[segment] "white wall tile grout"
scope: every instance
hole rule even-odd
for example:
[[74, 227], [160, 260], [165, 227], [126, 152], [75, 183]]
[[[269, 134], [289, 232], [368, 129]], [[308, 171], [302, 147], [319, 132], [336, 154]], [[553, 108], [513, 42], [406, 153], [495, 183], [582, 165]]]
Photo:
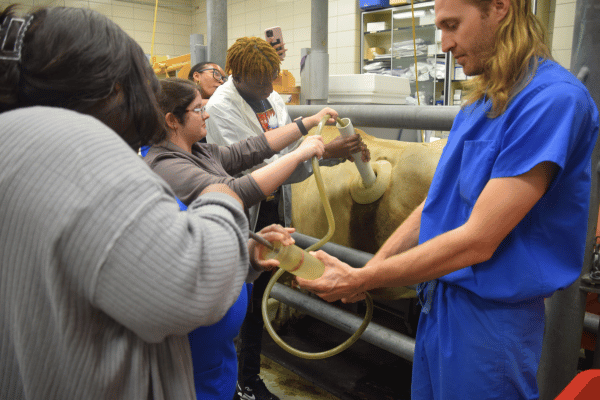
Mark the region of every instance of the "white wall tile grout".
[[[300, 49], [311, 46], [311, 2], [307, 0], [228, 0], [228, 45], [232, 44], [236, 38], [243, 36], [255, 36], [264, 37], [264, 29], [277, 25], [281, 26], [288, 51], [287, 56], [283, 63], [282, 68], [290, 71], [299, 85], [300, 81]], [[328, 5], [328, 40], [330, 67], [330, 74], [351, 73], [360, 73], [360, 9], [358, 0], [329, 0]], [[206, 42], [206, 0], [170, 0], [169, 4], [171, 8], [159, 7], [155, 37], [155, 54], [173, 56], [189, 53], [189, 34], [194, 33], [203, 34]], [[93, 9], [109, 17], [137, 40], [146, 53], [150, 54], [154, 14], [154, 8], [150, 0], [137, 0], [133, 3], [115, 0], [21, 0], [22, 9], [26, 11], [33, 6], [47, 5], [62, 6], [75, 6]], [[576, 0], [546, 0], [550, 3], [549, 18], [549, 36], [552, 52], [556, 60], [568, 69], [570, 62]], [[5, 7], [10, 3], [3, 1], [1, 5]], [[143, 1], [149, 5], [136, 4]]]

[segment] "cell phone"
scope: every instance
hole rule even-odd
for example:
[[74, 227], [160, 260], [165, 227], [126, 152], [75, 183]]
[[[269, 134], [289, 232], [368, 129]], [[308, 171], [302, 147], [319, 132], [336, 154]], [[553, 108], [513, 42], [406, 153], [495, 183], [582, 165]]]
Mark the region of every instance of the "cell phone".
[[[281, 45], [283, 44], [282, 32], [280, 27], [278, 26], [274, 26], [276, 27], [269, 28], [265, 30], [265, 36], [267, 39], [270, 38], [274, 38], [274, 41], [270, 43], [272, 44], [271, 45], [276, 48]], [[282, 58], [282, 55], [280, 55], [280, 58]]]

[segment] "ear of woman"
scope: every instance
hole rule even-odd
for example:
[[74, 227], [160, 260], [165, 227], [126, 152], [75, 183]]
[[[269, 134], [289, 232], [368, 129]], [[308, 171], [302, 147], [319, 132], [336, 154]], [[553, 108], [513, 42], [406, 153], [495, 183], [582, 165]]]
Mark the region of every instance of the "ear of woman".
[[179, 123], [176, 116], [173, 113], [169, 112], [165, 115], [165, 119], [168, 127], [171, 131], [175, 132]]

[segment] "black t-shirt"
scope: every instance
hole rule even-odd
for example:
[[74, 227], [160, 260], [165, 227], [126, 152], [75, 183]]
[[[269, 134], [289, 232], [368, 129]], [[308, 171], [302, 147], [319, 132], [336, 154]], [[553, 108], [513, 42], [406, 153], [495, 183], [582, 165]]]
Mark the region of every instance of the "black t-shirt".
[[[273, 194], [261, 202], [261, 204], [256, 227], [256, 231], [258, 231], [264, 227], [276, 223], [284, 225], [283, 212], [279, 210], [279, 202], [281, 193], [278, 188]], [[254, 100], [241, 96], [250, 106], [255, 113], [260, 123], [262, 128], [265, 132], [279, 127], [277, 117], [271, 104], [268, 99], [260, 100]]]
[[262, 127], [265, 132], [279, 127], [277, 117], [275, 112], [271, 104], [268, 99], [260, 100], [255, 100], [247, 98], [243, 96], [242, 97], [250, 106], [255, 113]]

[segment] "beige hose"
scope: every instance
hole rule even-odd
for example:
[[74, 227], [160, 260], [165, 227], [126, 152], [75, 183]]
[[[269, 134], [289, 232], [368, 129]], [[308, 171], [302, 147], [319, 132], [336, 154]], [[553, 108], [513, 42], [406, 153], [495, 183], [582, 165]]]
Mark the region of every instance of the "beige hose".
[[[267, 311], [267, 302], [273, 287], [285, 270], [279, 269], [271, 278], [264, 292], [261, 309], [265, 326], [269, 334], [277, 344], [289, 353], [298, 357], [309, 359], [323, 359], [337, 354], [346, 349], [356, 342], [366, 329], [372, 318], [373, 310], [373, 302], [371, 297], [368, 292], [365, 299], [367, 308], [363, 322], [353, 335], [340, 345], [332, 349], [326, 351], [314, 353], [306, 352], [295, 349], [284, 342], [276, 333], [271, 324]], [[306, 251], [315, 251], [324, 245], [333, 235], [335, 228], [335, 223], [332, 210], [328, 199], [326, 195], [319, 164], [315, 156], [311, 161], [317, 185], [322, 203], [324, 207], [329, 227], [327, 234], [319, 241], [306, 249]], [[326, 114], [320, 122], [317, 128], [316, 135], [320, 134], [325, 123], [331, 116]], [[339, 118], [337, 122], [342, 122]]]

